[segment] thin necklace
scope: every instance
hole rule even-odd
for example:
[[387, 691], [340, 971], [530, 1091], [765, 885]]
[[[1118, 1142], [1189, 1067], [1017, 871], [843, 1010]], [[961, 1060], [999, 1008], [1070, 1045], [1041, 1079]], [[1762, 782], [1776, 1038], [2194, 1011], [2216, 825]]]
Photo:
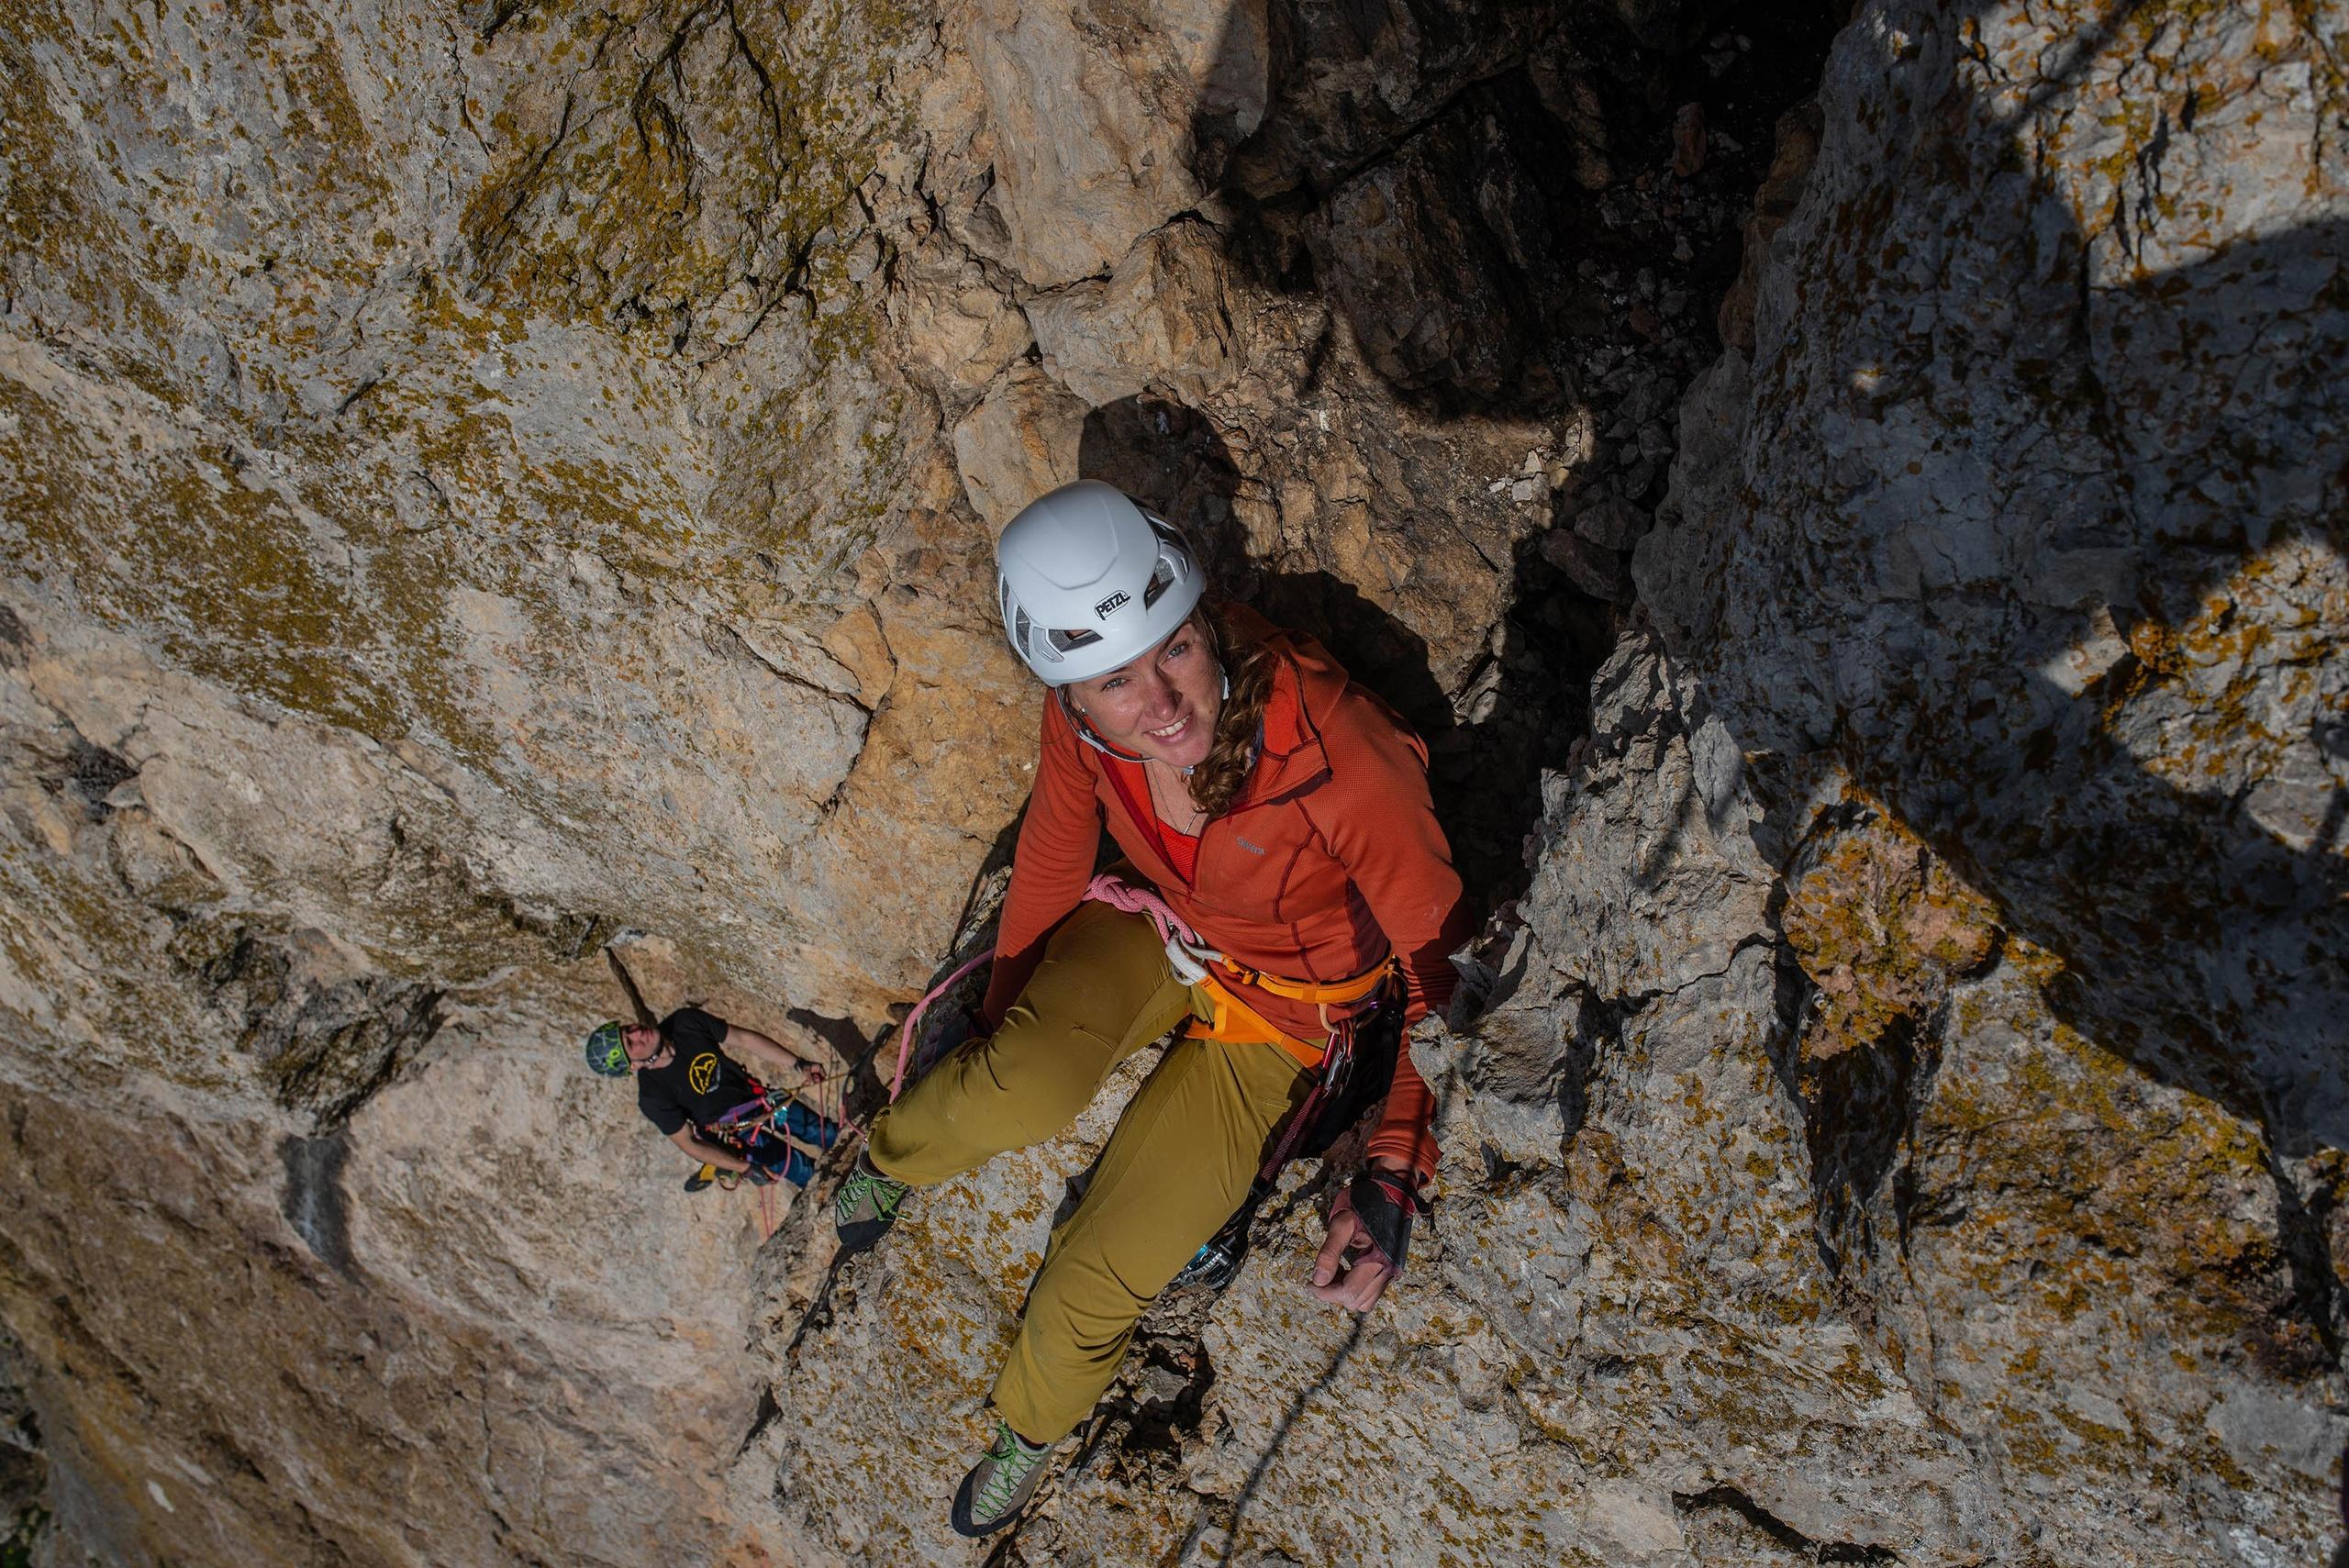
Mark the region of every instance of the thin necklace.
[[[1178, 828], [1177, 831], [1191, 832], [1206, 814], [1186, 788], [1182, 792], [1182, 802], [1189, 815], [1182, 819], [1189, 823], [1190, 827]], [[1171, 826], [1175, 826], [1176, 817], [1168, 811], [1165, 802], [1161, 799], [1162, 790], [1156, 774], [1152, 773], [1152, 802], [1162, 819]], [[1180, 771], [1186, 778], [1191, 773], [1192, 769], [1184, 769]], [[1162, 763], [1159, 765], [1172, 771], [1171, 765]]]

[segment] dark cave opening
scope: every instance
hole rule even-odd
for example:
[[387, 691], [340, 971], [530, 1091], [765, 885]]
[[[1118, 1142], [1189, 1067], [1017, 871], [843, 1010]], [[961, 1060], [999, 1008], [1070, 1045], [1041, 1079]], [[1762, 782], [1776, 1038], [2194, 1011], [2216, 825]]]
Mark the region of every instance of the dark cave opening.
[[[1836, 0], [1775, 6], [1751, 0], [1662, 18], [1568, 5], [1324, 7], [1289, 0], [1272, 8], [1267, 112], [1247, 134], [1207, 118], [1193, 124], [1197, 166], [1218, 191], [1229, 258], [1242, 277], [1284, 294], [1317, 293], [1345, 318], [1371, 370], [1425, 417], [1550, 422], [1564, 459], [1538, 477], [1548, 491], [1548, 525], [1515, 550], [1509, 606], [1486, 661], [1450, 690], [1435, 678], [1420, 638], [1328, 574], [1254, 573], [1241, 596], [1319, 637], [1430, 740], [1436, 802], [1479, 915], [1518, 895], [1529, 879], [1524, 847], [1540, 817], [1539, 779], [1587, 728], [1586, 691], [1635, 604], [1630, 553], [1652, 525], [1677, 443], [1676, 409], [1690, 383], [1722, 350], [1721, 307], [1737, 285], [1756, 196], [1772, 170], [1781, 124], [1813, 95], [1848, 8]], [[1245, 555], [1228, 506], [1241, 476], [1207, 422], [1193, 412], [1141, 398], [1094, 413], [1081, 469], [1210, 524], [1210, 550], [1230, 562]], [[1173, 434], [1179, 453], [1150, 473], [1118, 457]]]

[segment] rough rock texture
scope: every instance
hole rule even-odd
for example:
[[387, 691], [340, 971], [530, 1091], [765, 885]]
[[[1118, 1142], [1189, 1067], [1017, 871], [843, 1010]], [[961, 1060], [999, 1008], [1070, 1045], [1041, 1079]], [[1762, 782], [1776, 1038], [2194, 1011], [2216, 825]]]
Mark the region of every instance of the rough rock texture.
[[1797, 218], [1774, 242], [1751, 355], [1731, 353], [1687, 405], [1678, 520], [1642, 548], [1642, 595], [1759, 761], [1780, 836], [1804, 831], [1810, 802], [1862, 789], [1966, 868], [2015, 929], [2060, 959], [2066, 1017], [2152, 1073], [2262, 1122], [2287, 1158], [2349, 1135], [2349, 1091], [2332, 1018], [2347, 1000], [2340, 820], [2349, 681], [2337, 379], [2319, 372], [2349, 347], [2340, 293], [2349, 188], [2330, 142], [2344, 101], [2334, 33], [2254, 6], [2215, 17], [2150, 11], [2083, 45], [2048, 75], [2040, 34], [1996, 9], [1952, 20], [1889, 9], [1867, 26], [1889, 68], [1846, 85]]
[[899, 674], [935, 660], [933, 612], [893, 651], [892, 554], [870, 550], [888, 496], [899, 550], [921, 539], [952, 477], [935, 443], [890, 444], [886, 395], [828, 398], [828, 376], [869, 377], [844, 340], [748, 328], [774, 309], [812, 320], [854, 267], [822, 235], [886, 127], [873, 84], [905, 46], [897, 22], [857, 10], [726, 24], [707, 11], [289, 6], [226, 13], [30, 6], [2, 28], [0, 508], [11, 566], [0, 618], [0, 729], [7, 756], [0, 929], [12, 1205], [0, 1251], [0, 1309], [23, 1347], [61, 1545], [110, 1561], [641, 1561], [665, 1548], [720, 1560], [761, 1528], [726, 1507], [706, 1462], [751, 1416], [740, 1336], [744, 1211], [685, 1207], [674, 1154], [649, 1145], [622, 1100], [574, 1081], [577, 1029], [617, 1007], [593, 949], [627, 925], [685, 944], [699, 988], [748, 984], [740, 1012], [786, 1035], [785, 1005], [872, 1014], [952, 922], [933, 905], [1018, 804], [1013, 781], [889, 765], [941, 731], [981, 735], [1012, 673], [963, 636], [955, 696]]
[[2342, 83], [2339, 6], [1863, 6], [1816, 84], [1835, 8], [1617, 4], [573, 5], [563, 0], [181, 9], [39, 2], [0, 22], [0, 1550], [70, 1562], [974, 1562], [942, 1515], [1048, 1223], [1140, 1067], [1061, 1141], [925, 1197], [905, 1236], [837, 1274], [813, 1204], [760, 1249], [749, 1199], [681, 1194], [682, 1162], [575, 1062], [580, 1028], [621, 1007], [596, 949], [617, 940], [658, 1006], [694, 997], [812, 1052], [852, 1056], [978, 931], [1019, 801], [1034, 699], [992, 623], [991, 532], [1041, 484], [1103, 476], [1186, 521], [1230, 589], [1320, 635], [1431, 735], [1439, 797], [1488, 929], [1468, 1006], [1415, 1047], [1442, 1097], [1443, 1207], [1399, 1291], [1358, 1327], [1301, 1292], [1327, 1174], [1294, 1169], [1243, 1275], [1220, 1299], [1166, 1302], [1074, 1462], [996, 1561], [2301, 1563], [2320, 1556], [2343, 1431], [2342, 668]]
[[[1651, 639], [1631, 639], [1598, 677], [1591, 738], [1547, 790], [1543, 860], [1514, 927], [1472, 964], [1479, 1020], [1460, 1033], [1428, 1025], [1414, 1052], [1442, 1096], [1443, 1205], [1411, 1277], [1360, 1325], [1313, 1303], [1299, 1284], [1319, 1236], [1314, 1182], [1296, 1170], [1241, 1279], [1213, 1307], [1174, 1302], [1016, 1544], [1017, 1561], [2073, 1563], [2302, 1562], [2327, 1536], [2340, 1421], [2298, 1357], [2290, 1189], [2275, 1183], [2256, 1131], [2203, 1097], [2154, 1082], [2062, 1023], [2045, 1000], [2046, 959], [2017, 938], [1952, 973], [1897, 1044], [1813, 1062], [1824, 1008], [1773, 923], [1783, 878], [1753, 847], [1761, 817], [1728, 729]], [[772, 1284], [778, 1382], [826, 1418], [771, 1427], [751, 1450], [805, 1554], [877, 1562], [964, 1560], [941, 1521], [886, 1503], [951, 1487], [1063, 1184], [1107, 1123], [1099, 1106], [1067, 1140], [924, 1197], [904, 1237], [834, 1278], [807, 1318], [825, 1245]], [[1951, 873], [1931, 860], [1913, 876], [1845, 887], [1859, 917], [1909, 921]], [[1889, 859], [1856, 813], [1837, 832]], [[1987, 906], [1951, 886], [1952, 925]]]
[[[1480, 999], [1416, 1047], [1443, 1101], [1443, 1207], [1412, 1278], [1359, 1326], [1304, 1295], [1319, 1180], [1298, 1172], [1241, 1279], [1212, 1307], [1170, 1302], [1010, 1561], [2131, 1563], [2314, 1562], [2338, 1528], [2341, 1304], [2341, 779], [2327, 752], [2343, 714], [2340, 407], [2323, 374], [2342, 341], [2337, 26], [2277, 11], [2146, 13], [2115, 27], [1989, 7], [1953, 17], [1891, 5], [1865, 11], [1841, 40], [1816, 110], [1790, 117], [1725, 334], [1734, 345], [1683, 408], [1673, 492], [1637, 560], [1654, 627], [1627, 633], [1595, 684], [1589, 732], [1547, 781], [1533, 884], [1473, 962]], [[774, 1280], [780, 1385], [808, 1385], [833, 1420], [770, 1429], [755, 1452], [807, 1552], [877, 1562], [963, 1560], [934, 1516], [866, 1531], [887, 1489], [945, 1495], [1065, 1181], [1099, 1131], [1099, 1109], [1069, 1140], [926, 1197], [909, 1234], [818, 1287], [812, 1257]], [[1460, 253], [1403, 154], [1367, 183], [1442, 265]], [[1404, 278], [1397, 297], [1467, 298], [1440, 277]], [[1404, 384], [1408, 338], [1364, 350]]]

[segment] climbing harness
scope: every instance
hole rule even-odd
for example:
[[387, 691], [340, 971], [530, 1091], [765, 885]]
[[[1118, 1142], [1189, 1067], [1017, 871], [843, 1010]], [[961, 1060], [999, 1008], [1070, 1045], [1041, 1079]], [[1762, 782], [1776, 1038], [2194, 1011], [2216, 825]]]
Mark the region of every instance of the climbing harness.
[[[1175, 976], [1205, 995], [1210, 1016], [1190, 1020], [1186, 1037], [1241, 1044], [1276, 1044], [1315, 1075], [1307, 1097], [1290, 1118], [1240, 1207], [1174, 1278], [1174, 1286], [1220, 1288], [1232, 1278], [1246, 1251], [1253, 1218], [1291, 1157], [1323, 1153], [1387, 1090], [1400, 1042], [1405, 997], [1399, 961], [1391, 954], [1360, 975], [1334, 983], [1292, 981], [1240, 962], [1206, 943], [1156, 892], [1105, 873], [1091, 879], [1083, 898], [1150, 919]], [[1235, 989], [1243, 986], [1316, 1006], [1327, 1042], [1317, 1045], [1278, 1029], [1248, 1006]], [[993, 956], [985, 950], [965, 961], [923, 995], [901, 1023], [889, 1099], [899, 1096], [919, 1024], [930, 1006]], [[1401, 1240], [1390, 1259], [1399, 1266]]]
[[[1191, 1020], [1186, 1036], [1236, 1044], [1278, 1044], [1315, 1075], [1307, 1097], [1290, 1118], [1239, 1208], [1174, 1278], [1175, 1286], [1220, 1288], [1232, 1278], [1246, 1251], [1254, 1217], [1287, 1162], [1299, 1152], [1316, 1156], [1328, 1149], [1387, 1087], [1399, 1045], [1404, 996], [1399, 962], [1391, 954], [1365, 973], [1335, 984], [1291, 981], [1238, 962], [1205, 944], [1160, 895], [1107, 874], [1094, 877], [1085, 896], [1150, 918], [1176, 975], [1207, 995], [1211, 1016]], [[1318, 1046], [1277, 1029], [1246, 1004], [1233, 988], [1241, 984], [1316, 1006], [1327, 1041]], [[1332, 1006], [1355, 1009], [1332, 1018]]]
[[[1315, 1005], [1325, 1029], [1333, 1037], [1346, 1019], [1331, 1018], [1330, 1008], [1364, 1003], [1399, 973], [1392, 956], [1358, 976], [1334, 983], [1291, 981], [1241, 963], [1204, 942], [1156, 892], [1130, 885], [1112, 873], [1092, 877], [1083, 898], [1149, 918], [1163, 945], [1171, 969], [1179, 980], [1206, 993], [1211, 1008], [1210, 1018], [1192, 1020], [1186, 1032], [1191, 1038], [1278, 1045], [1310, 1071], [1321, 1066], [1325, 1049], [1279, 1029], [1263, 1018], [1236, 994], [1234, 986], [1252, 986], [1272, 995]], [[893, 1104], [902, 1092], [914, 1039], [930, 1006], [994, 956], [985, 950], [963, 962], [922, 996], [900, 1025], [896, 1065], [890, 1081], [889, 1099]]]
[[[763, 1237], [771, 1237], [780, 1222], [780, 1201], [773, 1187], [778, 1177], [796, 1189], [812, 1178], [818, 1160], [849, 1130], [841, 1119], [786, 1096], [778, 1106], [765, 1086], [752, 1079], [753, 1098], [734, 1106], [702, 1129], [751, 1163], [750, 1173], [721, 1172], [706, 1164], [686, 1184], [686, 1191], [699, 1191], [712, 1184], [730, 1193], [746, 1178], [758, 1191]], [[783, 1154], [779, 1162], [764, 1158], [779, 1144]]]
[[[751, 1159], [767, 1143], [780, 1143], [786, 1154], [779, 1169], [794, 1185], [803, 1185], [816, 1161], [837, 1141], [841, 1130], [837, 1121], [789, 1097], [776, 1105], [764, 1087], [752, 1081], [754, 1097], [730, 1109], [707, 1126], [707, 1133]], [[807, 1168], [803, 1173], [793, 1171], [793, 1158], [805, 1159]]]
[[1205, 992], [1211, 1009], [1208, 1018], [1193, 1018], [1186, 1035], [1234, 1044], [1277, 1044], [1310, 1071], [1321, 1067], [1327, 1048], [1278, 1029], [1242, 1000], [1236, 987], [1252, 987], [1286, 999], [1315, 1004], [1324, 1032], [1333, 1040], [1350, 1019], [1331, 1017], [1331, 1006], [1352, 1006], [1371, 998], [1400, 973], [1392, 954], [1354, 978], [1331, 983], [1294, 981], [1243, 964], [1205, 943], [1155, 891], [1130, 885], [1112, 873], [1093, 877], [1084, 897], [1149, 918], [1164, 946], [1169, 963], [1178, 979]]

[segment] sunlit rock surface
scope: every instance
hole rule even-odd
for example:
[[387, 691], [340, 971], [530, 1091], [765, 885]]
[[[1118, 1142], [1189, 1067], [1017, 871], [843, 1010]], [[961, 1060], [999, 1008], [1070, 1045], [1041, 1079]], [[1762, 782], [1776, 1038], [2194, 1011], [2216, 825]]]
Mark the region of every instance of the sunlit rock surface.
[[1438, 796], [1486, 927], [1461, 1009], [1414, 1045], [1442, 1101], [1441, 1203], [1403, 1284], [1359, 1327], [1303, 1292], [1327, 1175], [1292, 1169], [1240, 1280], [1219, 1300], [1172, 1298], [1003, 1561], [2300, 1565], [2330, 1546], [2344, 1427], [2343, 635], [2342, 7], [1920, 6], [1808, 9], [1675, 5], [685, 6], [282, 4], [250, 10], [28, 4], [0, 21], [0, 1538], [40, 1563], [974, 1562], [944, 1516], [1051, 1219], [1141, 1067], [1058, 1142], [929, 1195], [881, 1253], [834, 1272], [819, 1205], [799, 1204], [768, 1241], [751, 1197], [680, 1192], [686, 1167], [576, 1055], [583, 1028], [625, 1007], [598, 950], [616, 941], [657, 1007], [691, 998], [832, 1060], [856, 1055], [978, 929], [1025, 790], [1036, 696], [994, 626], [992, 533], [1041, 485], [1107, 477], [1187, 524], [1226, 584], [1328, 641], [1431, 737]]
[[[1952, 17], [1887, 6], [1845, 32], [1815, 116], [1795, 118], [1752, 277], [1752, 351], [1731, 350], [1683, 406], [1674, 491], [1638, 562], [1654, 627], [1628, 633], [1595, 683], [1589, 730], [1547, 780], [1532, 887], [1477, 956], [1482, 1013], [1418, 1046], [1444, 1102], [1444, 1202], [1414, 1277], [1358, 1330], [1303, 1293], [1317, 1207], [1298, 1193], [1199, 1340], [1152, 1339], [1014, 1551], [1034, 1562], [2299, 1562], [2329, 1542], [2341, 1441], [2341, 851], [2343, 589], [2337, 452], [2342, 184], [2318, 126], [2339, 102], [2321, 39], [2283, 13], [2153, 17], [2055, 40], [2012, 11]], [[868, 1537], [865, 1474], [943, 1496], [968, 1456], [930, 1441], [939, 1422], [970, 1430], [1073, 1154], [1058, 1153], [927, 1197], [908, 1236], [841, 1273], [777, 1375], [818, 1378], [840, 1422], [762, 1435], [806, 1550], [883, 1561], [961, 1559], [935, 1517]], [[858, 1386], [829, 1365], [836, 1346], [863, 1365], [919, 1365], [920, 1384]], [[814, 1291], [804, 1272], [774, 1292], [790, 1323]], [[953, 1258], [954, 1291], [914, 1284]]]

